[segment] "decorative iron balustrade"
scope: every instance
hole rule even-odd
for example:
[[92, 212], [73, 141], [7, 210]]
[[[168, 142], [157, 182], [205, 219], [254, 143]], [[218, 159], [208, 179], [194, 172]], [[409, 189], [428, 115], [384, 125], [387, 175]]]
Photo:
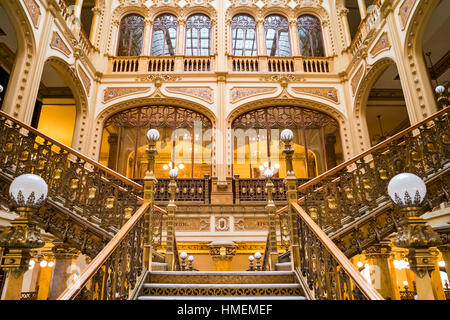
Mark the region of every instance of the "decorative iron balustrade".
[[[319, 225], [329, 235], [391, 201], [387, 194], [387, 186], [391, 178], [400, 173], [405, 172], [415, 173], [425, 181], [448, 168], [450, 159], [450, 124], [448, 114], [448, 107], [433, 117], [394, 136], [357, 157], [342, 164], [301, 186], [298, 190], [304, 194], [299, 203]], [[431, 209], [438, 206], [443, 196], [448, 198], [443, 185], [444, 189], [433, 197], [429, 194], [426, 200], [427, 205]], [[318, 182], [322, 183], [318, 187]]]
[[144, 273], [144, 252], [146, 215], [147, 210], [151, 210], [151, 203], [144, 203], [136, 212], [133, 216], [103, 249], [91, 262], [82, 273], [78, 279], [60, 295], [59, 300], [123, 300], [128, 299], [131, 292], [134, 288], [138, 279]]
[[61, 207], [75, 215], [98, 226], [105, 231], [115, 233], [131, 216], [139, 206], [141, 199], [139, 195], [143, 187], [126, 178], [32, 128], [20, 122], [4, 113], [0, 112], [0, 173], [10, 179], [26, 173], [33, 173], [42, 177], [48, 185], [48, 198], [51, 203]]
[[336, 246], [332, 241], [296, 202], [292, 200], [291, 207], [294, 212], [293, 218], [296, 220], [298, 235], [298, 243], [292, 243], [299, 247], [299, 270], [304, 281], [313, 296], [317, 300], [383, 300], [382, 296], [368, 283], [359, 272], [347, 258]]
[[[181, 178], [176, 180], [177, 185], [175, 201], [180, 202], [193, 202], [210, 203], [210, 186], [211, 182], [207, 174], [204, 179], [187, 179]], [[167, 202], [170, 200], [170, 196], [169, 185], [170, 179], [158, 179], [155, 190], [154, 201], [159, 202]], [[143, 179], [134, 179], [135, 183], [143, 184]]]
[[[266, 179], [241, 179], [235, 174], [234, 185], [234, 191], [235, 203], [243, 202], [262, 201], [267, 201], [267, 196]], [[271, 179], [274, 185], [273, 200], [279, 202], [287, 200], [286, 195], [286, 189], [283, 177], [278, 179]], [[297, 179], [297, 186], [300, 186], [310, 180], [308, 179]]]

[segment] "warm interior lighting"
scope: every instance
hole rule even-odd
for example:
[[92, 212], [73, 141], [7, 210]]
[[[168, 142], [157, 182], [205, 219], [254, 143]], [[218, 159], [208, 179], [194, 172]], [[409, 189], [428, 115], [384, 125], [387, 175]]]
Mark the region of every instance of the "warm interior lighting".
[[42, 260], [40, 263], [40, 267], [42, 267], [43, 268], [47, 266], [47, 261], [46, 260]]
[[51, 260], [48, 264], [48, 268], [49, 266], [50, 268], [54, 266], [54, 262], [52, 261]]

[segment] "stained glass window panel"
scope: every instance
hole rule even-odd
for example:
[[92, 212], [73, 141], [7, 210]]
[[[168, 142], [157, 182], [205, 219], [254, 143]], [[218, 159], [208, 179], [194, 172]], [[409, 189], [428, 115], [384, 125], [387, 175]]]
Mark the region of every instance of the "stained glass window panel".
[[206, 56], [210, 55], [211, 39], [210, 40], [211, 30], [211, 23], [210, 19], [206, 15], [200, 14], [196, 14], [189, 17], [186, 23], [186, 56]]
[[231, 26], [232, 32], [232, 48], [234, 56], [257, 56], [256, 39], [256, 25], [255, 20], [250, 16], [245, 14], [241, 14], [233, 17]]
[[264, 27], [265, 27], [267, 55], [272, 56], [277, 56], [282, 57], [291, 55], [289, 36], [289, 25], [287, 20], [285, 17], [278, 15], [270, 15], [265, 18]]
[[169, 14], [165, 14], [157, 17], [154, 22], [153, 27], [152, 55], [153, 56], [171, 56], [175, 55], [176, 51], [177, 24], [177, 18], [174, 16]]
[[126, 16], [121, 20], [119, 28], [119, 35], [118, 56], [139, 56], [142, 51], [143, 37], [145, 26], [145, 22], [143, 17], [139, 15], [132, 14]]
[[320, 20], [316, 17], [311, 15], [303, 15], [298, 18], [298, 31], [300, 47], [301, 54], [302, 56], [323, 57], [325, 56], [321, 24]]

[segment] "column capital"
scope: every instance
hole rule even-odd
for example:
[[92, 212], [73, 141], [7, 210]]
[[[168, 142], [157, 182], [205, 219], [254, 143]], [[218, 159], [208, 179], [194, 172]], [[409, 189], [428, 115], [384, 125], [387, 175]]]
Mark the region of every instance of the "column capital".
[[79, 250], [76, 249], [71, 247], [64, 243], [60, 242], [53, 242], [54, 245], [52, 249], [52, 252], [56, 260], [57, 259], [72, 259], [76, 258], [80, 254]]
[[343, 16], [347, 16], [347, 15], [349, 11], [349, 9], [345, 8], [340, 8], [338, 11], [338, 16], [342, 17]]

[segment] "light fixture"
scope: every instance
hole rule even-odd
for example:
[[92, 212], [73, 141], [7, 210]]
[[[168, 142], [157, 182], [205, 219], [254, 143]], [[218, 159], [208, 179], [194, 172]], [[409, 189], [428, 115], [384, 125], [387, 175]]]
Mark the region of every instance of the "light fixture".
[[251, 254], [248, 258], [248, 259], [250, 262], [254, 261], [254, 256], [252, 255]]
[[48, 267], [50, 267], [50, 268], [54, 266], [54, 262], [53, 261], [49, 261], [51, 262], [48, 262]]
[[285, 142], [291, 142], [294, 136], [293, 131], [289, 129], [285, 129], [281, 132], [280, 136], [282, 141]]
[[163, 167], [164, 170], [166, 170], [170, 167], [166, 164], [164, 164]]
[[394, 203], [398, 206], [402, 208], [409, 207], [417, 207], [421, 204], [425, 197], [426, 193], [426, 186], [421, 178], [411, 173], [400, 173], [391, 179], [388, 185], [388, 193]]
[[190, 255], [188, 258], [189, 263], [190, 262], [193, 262], [194, 260], [194, 256]]
[[360, 261], [357, 262], [357, 267], [360, 268], [364, 267], [363, 266], [363, 263]]
[[182, 259], [186, 259], [188, 255], [187, 254], [187, 253], [183, 251], [183, 252], [180, 253], [180, 258]]
[[409, 282], [408, 284], [408, 281], [404, 280], [403, 283], [404, 286], [408, 286]]
[[438, 263], [439, 267], [445, 267], [445, 261], [439, 261]]
[[42, 260], [40, 263], [40, 267], [42, 267], [43, 268], [47, 266], [47, 261], [46, 260]]
[[256, 252], [254, 255], [254, 256], [256, 259], [260, 259], [261, 257], [261, 253], [260, 252]]
[[147, 131], [147, 138], [149, 142], [155, 142], [159, 140], [160, 136], [160, 134], [158, 130], [154, 129], [151, 129]]
[[17, 208], [24, 208], [39, 209], [42, 205], [46, 199], [48, 191], [47, 183], [39, 176], [34, 174], [24, 174], [14, 179], [10, 186], [9, 191], [10, 197], [14, 207]]

